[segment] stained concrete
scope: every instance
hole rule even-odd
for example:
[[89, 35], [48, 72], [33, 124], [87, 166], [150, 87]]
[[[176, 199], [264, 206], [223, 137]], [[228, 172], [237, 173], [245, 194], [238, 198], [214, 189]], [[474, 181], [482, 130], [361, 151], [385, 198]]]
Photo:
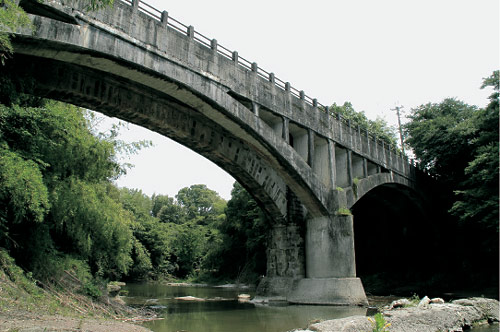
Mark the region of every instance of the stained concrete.
[[[235, 51], [230, 55], [222, 52], [218, 42], [200, 43], [192, 25], [185, 30], [172, 27], [165, 11], [155, 18], [141, 11], [141, 3], [135, 0], [132, 6], [117, 0], [112, 7], [93, 12], [86, 11], [87, 1], [80, 0], [64, 3], [57, 0], [42, 4], [33, 0], [21, 0], [21, 4], [30, 14], [35, 30], [20, 29], [14, 39], [15, 59], [7, 65], [32, 77], [36, 82], [34, 94], [72, 103], [132, 122], [171, 138], [213, 161], [239, 181], [256, 199], [275, 224], [269, 238], [267, 279], [262, 284], [267, 293], [289, 296], [298, 302], [304, 296], [304, 303], [356, 303], [364, 292], [355, 272], [352, 217], [339, 215], [339, 209], [348, 209], [367, 192], [381, 184], [396, 183], [418, 190], [416, 171], [406, 160], [360, 128], [320, 107], [315, 100], [310, 103], [303, 93], [296, 95], [288, 83], [281, 87], [274, 75], [263, 75], [256, 64], [245, 66]], [[342, 293], [346, 284], [355, 296], [351, 298]], [[316, 285], [306, 297], [306, 287]]]

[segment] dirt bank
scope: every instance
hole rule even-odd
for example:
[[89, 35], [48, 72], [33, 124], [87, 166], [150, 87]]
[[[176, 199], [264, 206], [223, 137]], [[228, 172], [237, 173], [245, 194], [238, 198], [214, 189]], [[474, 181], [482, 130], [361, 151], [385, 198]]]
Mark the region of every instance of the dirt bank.
[[59, 315], [47, 315], [17, 310], [2, 310], [0, 312], [0, 332], [38, 332], [69, 331], [102, 332], [150, 332], [150, 330], [138, 325], [110, 319], [101, 319], [83, 318], [67, 317]]

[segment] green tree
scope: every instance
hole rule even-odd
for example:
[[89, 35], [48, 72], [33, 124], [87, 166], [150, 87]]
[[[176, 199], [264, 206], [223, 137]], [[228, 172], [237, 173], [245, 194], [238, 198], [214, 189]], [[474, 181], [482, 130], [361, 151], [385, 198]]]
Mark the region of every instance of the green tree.
[[[480, 278], [498, 284], [498, 207], [499, 193], [498, 189], [499, 173], [499, 126], [498, 91], [498, 70], [492, 76], [484, 80], [482, 88], [493, 87], [494, 91], [490, 98], [488, 106], [484, 109], [468, 105], [455, 99], [446, 99], [440, 103], [422, 105], [412, 110], [409, 123], [404, 126], [408, 144], [413, 150], [419, 162], [436, 180], [444, 194], [441, 203], [450, 220], [441, 220], [444, 224], [448, 225], [446, 231], [450, 237], [456, 238], [460, 245], [452, 250], [455, 257], [459, 260], [458, 264], [465, 266], [474, 273], [483, 274]], [[467, 243], [467, 250], [462, 249], [463, 243]], [[457, 224], [457, 219], [462, 222]], [[452, 219], [450, 214], [456, 218]]]
[[224, 210], [226, 203], [218, 194], [218, 193], [206, 187], [206, 185], [198, 184], [180, 189], [176, 197], [178, 202], [186, 211], [187, 219], [191, 221], [195, 220], [200, 224], [207, 225], [215, 221], [224, 217]]
[[464, 173], [465, 178], [460, 184], [459, 188], [455, 190], [457, 200], [453, 205], [451, 212], [458, 216], [462, 221], [475, 220], [482, 223], [488, 228], [495, 229], [498, 234], [499, 188], [498, 189], [499, 178], [499, 71], [497, 70], [489, 77], [485, 79], [482, 88], [493, 87], [493, 93], [489, 96], [490, 101], [488, 105], [485, 109], [478, 110], [470, 120], [476, 129], [473, 138], [470, 140], [473, 147], [472, 157], [465, 168]]
[[89, 121], [84, 111], [70, 105], [48, 101], [40, 108], [0, 105], [0, 147], [2, 151], [0, 159], [0, 209], [1, 223], [0, 244], [11, 249], [11, 253], [26, 267], [42, 276], [48, 276], [63, 256], [68, 255], [88, 264], [95, 275], [114, 278], [126, 273], [133, 262], [130, 256], [133, 245], [131, 213], [125, 210], [120, 202], [115, 188], [110, 181], [123, 172], [123, 167], [117, 163], [115, 157], [117, 142], [112, 139], [104, 139], [94, 136], [89, 129]]
[[226, 214], [226, 218], [217, 224], [217, 228], [220, 233], [219, 238], [214, 241], [219, 244], [211, 248], [209, 251], [204, 264], [207, 269], [213, 269], [217, 270], [219, 275], [229, 278], [233, 278], [242, 277], [250, 281], [254, 281], [258, 275], [266, 274], [266, 241], [270, 226], [270, 223], [256, 202], [244, 188], [238, 183], [234, 183], [231, 195], [231, 200], [227, 203]]
[[167, 199], [161, 199], [163, 204], [160, 209], [156, 215], [160, 222], [169, 223], [182, 224], [186, 222], [187, 214], [187, 209], [179, 204], [174, 198], [166, 196], [162, 196]]
[[407, 144], [411, 147], [421, 166], [447, 186], [451, 188], [458, 182], [463, 182], [465, 174], [464, 170], [471, 159], [474, 148], [472, 141], [477, 131], [473, 119], [474, 114], [478, 111], [477, 107], [468, 105], [458, 100], [449, 98], [438, 104], [429, 103], [415, 108], [409, 116], [410, 121], [404, 126]]
[[363, 111], [359, 112], [354, 110], [352, 103], [346, 102], [341, 106], [335, 103], [331, 105], [329, 109], [334, 115], [339, 114], [345, 119], [352, 121], [353, 125], [358, 125], [365, 129], [369, 131], [370, 134], [375, 135], [382, 140], [387, 144], [393, 147], [397, 147], [397, 140], [396, 129], [393, 127], [388, 125], [386, 121], [383, 118], [377, 117], [376, 120], [372, 120], [368, 119]]

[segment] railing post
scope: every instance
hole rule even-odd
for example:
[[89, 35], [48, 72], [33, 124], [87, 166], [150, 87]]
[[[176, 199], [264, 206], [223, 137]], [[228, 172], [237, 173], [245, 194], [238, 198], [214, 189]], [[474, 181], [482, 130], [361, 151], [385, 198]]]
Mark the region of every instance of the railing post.
[[216, 39], [212, 39], [211, 42], [211, 49], [215, 52], [217, 52], [217, 49], [218, 43]]
[[300, 90], [299, 95], [300, 95], [300, 99], [303, 100], [305, 100], [305, 92], [302, 90]]
[[315, 97], [312, 101], [313, 103], [313, 107], [316, 108], [318, 107], [318, 102], [316, 98]]
[[275, 82], [275, 77], [274, 73], [270, 73], [269, 76], [269, 80], [274, 86]]
[[192, 25], [188, 27], [187, 32], [187, 36], [192, 39], [194, 38], [194, 34], [195, 32], [194, 25], [193, 27]]
[[161, 22], [162, 26], [167, 27], [168, 23], [168, 13], [167, 11], [163, 11], [161, 15]]
[[339, 131], [338, 129], [339, 135], [339, 141], [342, 142], [343, 136], [343, 129], [341, 115], [339, 113], [335, 113], [335, 116], [337, 120]]
[[239, 59], [238, 53], [237, 51], [233, 51], [232, 56], [232, 61], [236, 63], [234, 64], [238, 64], [238, 57]]
[[141, 0], [132, 0], [132, 7], [134, 12], [138, 10], [139, 5], [139, 1]]
[[391, 147], [392, 146], [388, 145], [388, 154], [387, 163], [389, 168], [392, 174], [392, 154]]
[[254, 61], [251, 65], [251, 69], [253, 73], [254, 72], [257, 73], [258, 71], [258, 64], [255, 62]]
[[388, 165], [387, 164], [386, 152], [385, 147], [385, 143], [382, 139], [381, 141], [380, 139], [382, 151], [382, 161], [384, 166]]
[[[359, 147], [361, 151], [362, 149], [361, 134], [361, 128], [359, 124], [357, 126], [357, 134], [359, 141], [360, 146]], [[355, 143], [354, 145], [356, 145]]]
[[286, 82], [285, 85], [285, 91], [290, 93], [291, 89], [291, 84], [288, 82]]
[[352, 128], [352, 124], [350, 119], [347, 119], [348, 132], [349, 138], [349, 148], [352, 149], [353, 145], [353, 141]]
[[370, 141], [370, 134], [367, 128], [365, 131], [366, 136], [367, 150], [367, 155], [370, 155], [371, 154]]

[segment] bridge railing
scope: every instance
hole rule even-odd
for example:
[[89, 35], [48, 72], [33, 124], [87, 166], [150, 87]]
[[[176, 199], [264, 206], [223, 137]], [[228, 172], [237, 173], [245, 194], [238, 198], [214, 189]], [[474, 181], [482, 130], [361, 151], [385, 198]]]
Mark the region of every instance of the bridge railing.
[[[233, 61], [247, 70], [252, 71], [262, 78], [269, 81], [280, 89], [288, 92], [292, 95], [319, 110], [326, 113], [334, 119], [338, 121], [339, 125], [349, 132], [354, 127], [350, 120], [333, 111], [328, 107], [318, 102], [316, 98], [313, 98], [305, 94], [303, 90], [299, 90], [274, 75], [274, 73], [264, 70], [255, 63], [248, 60], [240, 56], [237, 51], [232, 51], [225, 47], [217, 43], [217, 40], [211, 39], [196, 31], [193, 26], [186, 25], [170, 16], [167, 11], [160, 11], [149, 4], [141, 0], [118, 0], [134, 8], [166, 26], [174, 29], [193, 38], [197, 42], [215, 51], [219, 54]], [[370, 132], [364, 127], [365, 136], [367, 141], [366, 148], [363, 148], [363, 142], [359, 144], [364, 153], [377, 155], [377, 159], [382, 160], [387, 167], [405, 175], [411, 175], [416, 169], [420, 169], [413, 159], [410, 160], [393, 146], [387, 144], [375, 134]], [[359, 140], [362, 140], [359, 125], [355, 124], [358, 128], [358, 132]]]

